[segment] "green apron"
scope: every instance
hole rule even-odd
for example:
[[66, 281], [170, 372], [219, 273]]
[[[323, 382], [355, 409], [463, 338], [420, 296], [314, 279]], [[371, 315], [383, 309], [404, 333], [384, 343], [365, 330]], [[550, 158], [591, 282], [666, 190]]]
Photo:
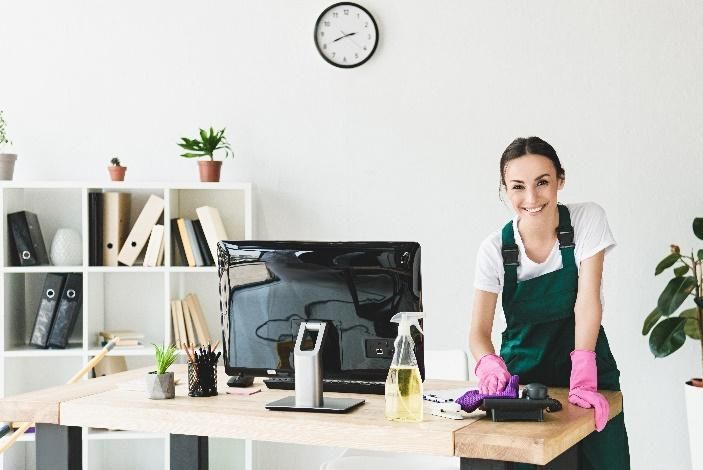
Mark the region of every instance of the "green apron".
[[[502, 301], [507, 327], [502, 336], [501, 354], [511, 374], [519, 375], [521, 384], [537, 382], [550, 387], [569, 387], [571, 367], [570, 352], [574, 350], [575, 323], [574, 309], [578, 288], [578, 272], [574, 256], [573, 229], [568, 208], [560, 203], [558, 235], [563, 267], [559, 270], [542, 275], [536, 278], [518, 282], [517, 277], [519, 254], [515, 241], [512, 221], [505, 225], [502, 231], [502, 251], [505, 274]], [[580, 470], [630, 469], [628, 441], [622, 412], [616, 417], [610, 420], [602, 432], [593, 432], [578, 444]], [[609, 347], [604, 330], [601, 325], [595, 348], [598, 374], [598, 389], [620, 390], [619, 377], [620, 373]], [[536, 467], [520, 464], [515, 468], [526, 469]]]

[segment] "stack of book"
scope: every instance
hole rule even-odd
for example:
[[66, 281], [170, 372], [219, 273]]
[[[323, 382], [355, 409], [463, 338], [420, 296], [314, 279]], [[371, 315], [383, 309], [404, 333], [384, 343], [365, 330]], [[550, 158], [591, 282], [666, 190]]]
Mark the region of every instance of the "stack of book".
[[82, 273], [48, 273], [45, 279], [30, 341], [31, 345], [41, 348], [57, 348], [62, 349], [67, 346], [69, 338], [75, 327], [82, 305]]
[[185, 299], [175, 300], [171, 301], [171, 311], [173, 326], [173, 342], [179, 349], [184, 345], [204, 345], [211, 344], [211, 337], [198, 299], [195, 294], [188, 294]]
[[103, 347], [111, 340], [119, 336], [120, 340], [119, 342], [114, 349], [139, 348], [143, 347], [144, 334], [133, 331], [101, 331], [98, 335], [98, 344]]
[[174, 257], [178, 264], [191, 267], [202, 266], [214, 266], [217, 258], [217, 241], [229, 239], [219, 212], [215, 207], [204, 206], [196, 209], [198, 219], [193, 220], [182, 218], [171, 219], [171, 231], [173, 239]]
[[156, 195], [151, 195], [133, 225], [130, 227], [131, 194], [122, 192], [89, 192], [89, 258], [91, 266], [116, 266], [120, 265], [133, 266], [146, 245], [143, 266], [159, 266], [163, 264], [164, 241], [164, 226], [158, 223], [164, 209], [164, 200]]

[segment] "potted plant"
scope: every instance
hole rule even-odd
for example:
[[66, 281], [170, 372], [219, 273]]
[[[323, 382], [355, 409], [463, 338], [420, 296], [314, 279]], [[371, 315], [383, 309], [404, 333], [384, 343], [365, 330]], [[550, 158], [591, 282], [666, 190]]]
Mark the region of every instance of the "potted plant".
[[157, 370], [149, 373], [146, 377], [146, 386], [149, 399], [171, 399], [175, 397], [175, 384], [173, 372], [167, 372], [167, 370], [175, 361], [177, 357], [177, 349], [172, 345], [167, 347], [154, 344]]
[[110, 160], [111, 165], [107, 167], [112, 181], [124, 181], [125, 174], [128, 167], [121, 166], [119, 158], [115, 157]]
[[199, 129], [200, 140], [181, 137], [182, 142], [177, 145], [190, 152], [181, 154], [182, 157], [191, 158], [209, 157], [209, 160], [204, 160], [198, 161], [200, 177], [201, 182], [219, 182], [220, 176], [222, 161], [214, 160], [214, 152], [218, 150], [225, 150], [225, 158], [232, 156], [231, 148], [224, 134], [225, 128], [215, 132], [211, 126], [209, 130]]
[[[679, 246], [671, 244], [671, 253], [658, 263], [655, 269], [655, 276], [672, 267], [674, 276], [668, 283], [659, 297], [656, 308], [645, 318], [642, 335], [649, 335], [649, 347], [655, 357], [666, 357], [680, 348], [688, 338], [699, 341], [701, 348], [701, 365], [703, 365], [703, 249], [692, 250], [690, 256], [681, 253]], [[685, 392], [688, 420], [692, 468], [703, 468], [703, 448], [699, 444], [703, 439], [703, 422], [700, 418], [703, 414], [703, 379], [694, 378], [685, 383]], [[696, 237], [703, 240], [703, 218], [694, 218], [693, 223], [693, 231]], [[686, 304], [678, 316], [673, 315], [690, 297], [693, 301], [693, 306]]]
[[13, 153], [3, 153], [4, 148], [13, 144], [8, 138], [6, 130], [6, 123], [3, 116], [3, 111], [0, 109], [0, 180], [12, 180], [13, 178], [14, 167], [17, 159], [17, 155]]

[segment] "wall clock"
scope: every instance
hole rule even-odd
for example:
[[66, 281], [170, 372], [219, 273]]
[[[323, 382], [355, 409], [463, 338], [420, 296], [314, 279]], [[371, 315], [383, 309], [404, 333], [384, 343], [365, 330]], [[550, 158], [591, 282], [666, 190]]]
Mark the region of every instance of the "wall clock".
[[323, 58], [331, 64], [338, 67], [347, 68], [357, 67], [369, 60], [375, 51], [378, 43], [378, 27], [372, 15], [363, 7], [357, 4], [348, 2], [341, 2], [330, 6], [321, 13], [316, 23], [314, 35], [316, 47]]

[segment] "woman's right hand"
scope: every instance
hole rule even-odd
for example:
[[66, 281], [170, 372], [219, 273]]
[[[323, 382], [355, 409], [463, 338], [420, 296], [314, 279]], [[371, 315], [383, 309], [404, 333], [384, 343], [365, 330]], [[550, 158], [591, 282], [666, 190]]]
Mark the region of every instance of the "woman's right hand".
[[480, 358], [475, 368], [475, 373], [479, 380], [479, 389], [480, 393], [493, 395], [504, 391], [511, 377], [506, 365], [502, 358], [495, 354], [486, 354]]

